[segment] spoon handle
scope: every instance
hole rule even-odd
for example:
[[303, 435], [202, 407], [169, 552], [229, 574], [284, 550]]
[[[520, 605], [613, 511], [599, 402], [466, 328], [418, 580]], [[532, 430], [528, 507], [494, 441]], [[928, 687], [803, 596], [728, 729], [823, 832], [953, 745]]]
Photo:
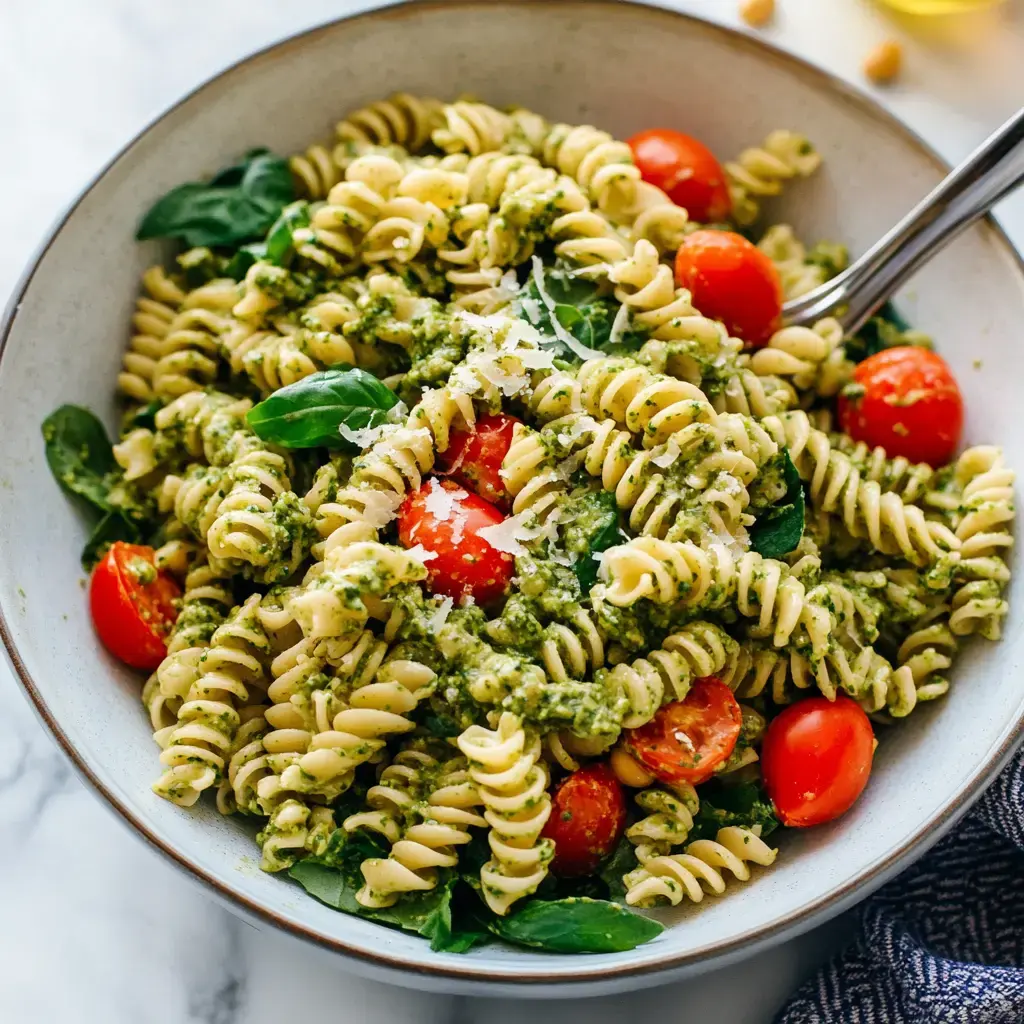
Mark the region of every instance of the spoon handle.
[[990, 137], [888, 233], [844, 272], [807, 294], [784, 304], [783, 315], [786, 323], [811, 323], [846, 306], [839, 318], [848, 333], [856, 332], [890, 295], [925, 262], [1024, 181], [1024, 107]]

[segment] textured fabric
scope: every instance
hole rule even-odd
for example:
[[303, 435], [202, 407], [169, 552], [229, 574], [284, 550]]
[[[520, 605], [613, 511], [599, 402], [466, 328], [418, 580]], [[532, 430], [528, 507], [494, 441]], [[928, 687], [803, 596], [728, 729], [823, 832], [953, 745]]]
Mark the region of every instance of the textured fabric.
[[860, 910], [861, 925], [858, 939], [804, 984], [777, 1018], [777, 1024], [820, 1024], [833, 1021], [853, 1024], [1020, 1024], [1024, 1021], [1024, 750], [1020, 751], [964, 822], [919, 862], [867, 901]]

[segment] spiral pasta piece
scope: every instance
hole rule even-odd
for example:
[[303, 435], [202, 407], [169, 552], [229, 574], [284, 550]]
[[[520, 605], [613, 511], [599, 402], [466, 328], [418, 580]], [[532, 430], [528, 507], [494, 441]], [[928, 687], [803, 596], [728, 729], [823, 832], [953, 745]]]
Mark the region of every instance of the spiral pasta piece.
[[528, 122], [520, 117], [508, 114], [486, 104], [462, 100], [442, 107], [443, 124], [433, 130], [430, 137], [437, 147], [449, 154], [463, 152], [468, 153], [472, 157], [485, 153], [507, 148], [514, 151], [528, 152], [531, 147], [524, 134], [523, 127]]
[[118, 390], [129, 398], [140, 403], [152, 401], [155, 396], [153, 389], [153, 376], [156, 363], [164, 353], [164, 341], [186, 294], [166, 273], [161, 266], [147, 268], [142, 277], [143, 294], [138, 298], [132, 319], [133, 333], [128, 351], [123, 358], [123, 367], [117, 378]]
[[678, 629], [664, 640], [661, 648], [629, 663], [620, 663], [607, 671], [607, 684], [625, 697], [629, 709], [621, 722], [624, 728], [637, 728], [649, 722], [663, 703], [684, 699], [694, 678], [722, 674], [737, 658], [737, 644], [721, 627], [708, 621], [698, 620]]
[[648, 814], [626, 829], [626, 836], [638, 849], [638, 859], [643, 863], [655, 856], [664, 856], [673, 846], [682, 846], [693, 827], [693, 817], [699, 809], [698, 792], [688, 783], [680, 783], [673, 792], [654, 787], [642, 791], [635, 796], [636, 804]]
[[698, 840], [688, 845], [682, 854], [649, 857], [640, 867], [626, 875], [624, 881], [627, 887], [626, 902], [629, 906], [649, 907], [663, 901], [676, 906], [685, 898], [697, 903], [708, 893], [719, 895], [725, 891], [726, 881], [723, 872], [730, 872], [737, 881], [747, 881], [751, 878], [750, 865], [771, 866], [778, 852], [770, 847], [752, 830], [731, 825], [719, 830], [715, 840]]
[[805, 137], [787, 130], [777, 130], [769, 134], [760, 147], [754, 147], [744, 150], [735, 161], [728, 161], [724, 166], [732, 202], [732, 216], [739, 225], [749, 225], [756, 220], [760, 212], [760, 203], [764, 198], [776, 196], [782, 192], [784, 184], [796, 177], [807, 177], [820, 167], [821, 157]]
[[758, 248], [768, 256], [776, 267], [782, 287], [784, 300], [788, 301], [803, 296], [823, 284], [846, 266], [848, 257], [844, 246], [824, 244], [817, 247], [811, 255], [795, 235], [792, 228], [786, 224], [777, 224], [769, 228], [758, 243]]
[[834, 450], [826, 434], [811, 425], [805, 412], [793, 411], [763, 419], [762, 424], [781, 446], [786, 446], [802, 479], [808, 483], [812, 503], [824, 511], [839, 516], [852, 537], [865, 540], [876, 550], [885, 554], [902, 556], [916, 566], [935, 566], [940, 587], [944, 584], [959, 556], [960, 540], [943, 524], [927, 519], [920, 508], [905, 503], [897, 493], [884, 492], [877, 481], [863, 479], [854, 461], [844, 453]]
[[[405, 814], [407, 824], [398, 831], [387, 858], [374, 858], [363, 861], [361, 868], [365, 883], [356, 896], [359, 903], [368, 907], [390, 906], [405, 892], [430, 890], [437, 885], [437, 869], [454, 867], [458, 862], [458, 847], [471, 841], [470, 827], [484, 827], [488, 823], [475, 809], [483, 803], [476, 785], [469, 774], [466, 759], [458, 757], [439, 764], [433, 757], [421, 769], [431, 780], [426, 797], [416, 802]], [[344, 823], [347, 829], [352, 822], [351, 818]]]
[[[415, 724], [406, 716], [433, 690], [434, 674], [426, 665], [405, 658], [389, 657], [376, 672], [371, 682], [358, 686], [344, 699], [345, 705], [333, 718], [332, 729], [314, 734], [306, 751], [280, 773], [280, 788], [285, 791], [331, 800], [350, 786], [353, 770], [382, 750], [388, 737], [410, 732]], [[261, 799], [271, 786], [260, 783]]]
[[289, 868], [306, 852], [317, 854], [322, 852], [335, 826], [332, 810], [326, 807], [310, 807], [296, 799], [289, 799], [276, 806], [268, 817], [267, 825], [257, 834], [257, 841], [262, 850], [261, 869], [271, 873]]
[[226, 765], [226, 757], [240, 723], [237, 705], [248, 701], [251, 687], [261, 688], [265, 683], [263, 659], [269, 651], [269, 642], [257, 618], [259, 595], [253, 595], [215, 631], [193, 682], [179, 711], [176, 727], [162, 738], [161, 762], [167, 769], [153, 787], [157, 794], [181, 806], [191, 806], [204, 791], [219, 781]]
[[458, 737], [458, 747], [469, 761], [469, 775], [478, 786], [490, 831], [488, 837], [492, 857], [481, 869], [480, 878], [483, 897], [493, 912], [501, 916], [506, 914], [514, 902], [535, 892], [546, 875], [553, 852], [553, 842], [539, 837], [551, 812], [551, 801], [547, 789], [547, 776], [539, 761], [541, 746], [539, 738], [525, 731], [519, 718], [509, 712], [502, 712], [495, 731], [474, 724]]
[[628, 220], [637, 203], [637, 185], [641, 177], [639, 169], [635, 166], [631, 149], [626, 143], [617, 141], [608, 133], [587, 125], [576, 126], [556, 124], [551, 126], [543, 142], [542, 159], [546, 164], [575, 179], [600, 211], [614, 220]]
[[853, 375], [854, 364], [844, 355], [842, 326], [834, 318], [826, 318], [809, 327], [796, 326], [784, 327], [773, 334], [766, 345], [751, 356], [750, 365], [754, 372], [762, 376], [770, 376], [789, 381], [797, 391], [811, 399], [834, 397]]

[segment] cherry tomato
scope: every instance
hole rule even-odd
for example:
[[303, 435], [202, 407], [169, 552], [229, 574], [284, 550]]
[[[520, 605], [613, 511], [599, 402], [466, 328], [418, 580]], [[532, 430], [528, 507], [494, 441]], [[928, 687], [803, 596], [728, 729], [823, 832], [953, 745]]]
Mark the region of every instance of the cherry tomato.
[[704, 222], [716, 222], [725, 220], [731, 212], [731, 201], [724, 172], [718, 161], [708, 148], [692, 137], [671, 129], [649, 129], [628, 139], [636, 163], [644, 180], [660, 188], [667, 193], [674, 203], [685, 208], [693, 220]]
[[155, 554], [152, 548], [118, 541], [113, 544], [106, 555], [93, 571], [90, 586], [90, 607], [94, 626], [103, 644], [115, 657], [132, 667], [149, 671], [155, 669], [166, 655], [165, 639], [175, 622], [178, 612], [175, 602], [182, 592], [173, 578], [155, 568]]
[[623, 788], [606, 763], [597, 763], [581, 768], [560, 782], [552, 793], [552, 811], [541, 834], [555, 841], [555, 851], [550, 870], [560, 877], [573, 877], [592, 873], [601, 861], [614, 850], [624, 832], [626, 821], [626, 801]]
[[707, 780], [716, 768], [732, 754], [741, 730], [742, 718], [741, 710], [730, 688], [715, 677], [704, 677], [694, 682], [684, 700], [663, 705], [648, 724], [625, 732], [625, 745], [629, 753], [654, 776], [666, 783], [688, 782], [695, 785]]
[[406, 547], [421, 545], [436, 556], [426, 562], [431, 592], [457, 598], [470, 596], [479, 604], [486, 604], [506, 593], [514, 568], [513, 557], [493, 547], [478, 533], [484, 528], [498, 525], [505, 520], [500, 511], [482, 498], [468, 492], [453, 481], [430, 479], [417, 491], [407, 496], [398, 513], [399, 538]]
[[723, 322], [731, 334], [756, 347], [765, 344], [781, 322], [783, 291], [777, 270], [769, 257], [740, 235], [727, 231], [699, 230], [688, 236], [680, 246], [675, 261], [676, 282], [691, 292], [694, 306], [706, 316]]
[[959, 443], [964, 414], [961, 392], [948, 365], [939, 355], [919, 347], [905, 346], [883, 350], [862, 361], [855, 370], [853, 381], [861, 394], [840, 396], [839, 415], [842, 429], [854, 438], [871, 446], [882, 446], [890, 457], [902, 456], [914, 462], [926, 462], [936, 467], [950, 461]]
[[500, 476], [502, 462], [510, 447], [515, 425], [521, 421], [503, 414], [484, 417], [477, 421], [474, 430], [460, 428], [452, 431], [447, 451], [438, 454], [436, 462], [438, 470], [506, 512], [511, 498]]
[[838, 696], [834, 702], [820, 696], [806, 699], [788, 707], [770, 723], [762, 743], [761, 762], [765, 786], [780, 819], [787, 826], [806, 827], [830, 821], [846, 812], [858, 798], [867, 784], [873, 757], [873, 731], [866, 714], [856, 702], [845, 696]]

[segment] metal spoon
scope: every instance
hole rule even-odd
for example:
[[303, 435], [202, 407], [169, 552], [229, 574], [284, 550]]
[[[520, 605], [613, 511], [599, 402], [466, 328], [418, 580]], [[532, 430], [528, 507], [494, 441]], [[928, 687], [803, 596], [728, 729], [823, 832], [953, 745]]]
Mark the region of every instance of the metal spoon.
[[843, 272], [812, 291], [783, 305], [783, 320], [789, 324], [810, 324], [845, 307], [838, 317], [848, 334], [857, 331], [880, 305], [923, 264], [1024, 181], [1024, 109], [1020, 110], [987, 140], [885, 236]]

